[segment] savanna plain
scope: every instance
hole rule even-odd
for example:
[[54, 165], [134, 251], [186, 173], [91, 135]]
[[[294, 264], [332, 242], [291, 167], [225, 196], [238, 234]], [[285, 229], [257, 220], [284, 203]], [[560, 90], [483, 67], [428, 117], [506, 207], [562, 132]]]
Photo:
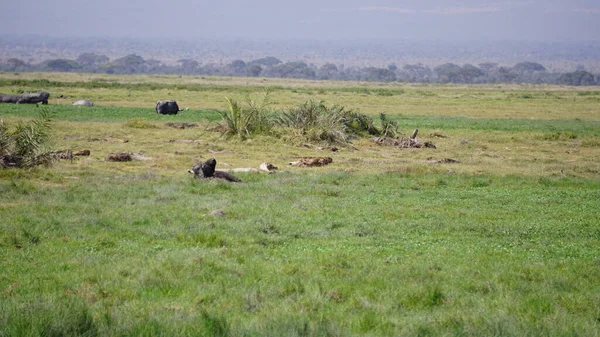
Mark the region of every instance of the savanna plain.
[[[46, 73], [16, 74], [0, 73], [0, 92], [9, 94], [42, 89], [52, 93], [49, 106], [0, 104], [0, 119], [9, 126], [30, 121], [44, 108], [52, 115], [52, 148], [91, 151], [91, 156], [55, 162], [51, 167], [0, 170], [0, 336], [600, 336], [600, 88], [517, 85], [429, 85], [173, 76], [122, 76]], [[222, 135], [221, 111], [227, 110], [225, 96], [241, 101], [258, 97], [269, 87], [272, 115], [310, 100], [341, 105], [376, 118], [383, 112], [408, 136], [418, 127], [418, 139], [435, 143], [436, 148], [404, 148], [377, 145], [370, 136], [357, 137], [334, 153], [320, 143], [308, 144], [296, 135], [287, 133], [249, 135], [246, 140]], [[280, 167], [277, 173], [234, 173], [243, 183], [194, 178], [187, 171], [195, 162], [215, 157], [218, 169], [254, 167], [265, 161]], [[334, 161], [327, 166], [304, 168], [287, 165], [300, 156], [330, 156]], [[169, 116], [155, 114], [154, 105], [158, 99], [176, 99], [185, 111]], [[139, 153], [149, 160], [107, 162], [108, 152]], [[70, 102], [83, 98], [95, 101], [94, 107], [71, 107]], [[196, 127], [176, 130], [166, 123], [193, 123]]]

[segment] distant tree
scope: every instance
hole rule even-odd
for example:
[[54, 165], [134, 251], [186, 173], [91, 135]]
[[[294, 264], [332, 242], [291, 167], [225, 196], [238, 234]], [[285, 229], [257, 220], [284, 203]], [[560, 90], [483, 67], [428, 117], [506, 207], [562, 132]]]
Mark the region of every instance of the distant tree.
[[339, 71], [336, 65], [331, 63], [326, 63], [318, 69], [317, 73], [317, 77], [320, 79], [324, 80], [329, 79], [334, 79], [338, 73]]
[[229, 64], [228, 67], [233, 75], [238, 75], [242, 76], [246, 74], [246, 63], [242, 60], [235, 60]]
[[117, 59], [113, 61], [114, 64], [122, 66], [131, 67], [137, 67], [144, 64], [145, 60], [140, 56], [135, 54], [130, 54], [128, 55]]
[[198, 69], [200, 63], [196, 61], [191, 59], [180, 59], [179, 61], [178, 59], [179, 66], [183, 72], [183, 73], [187, 74], [191, 74], [195, 73]]
[[533, 72], [537, 72], [546, 71], [545, 67], [542, 65], [538, 63], [530, 62], [522, 62], [514, 65], [512, 69], [518, 73]]
[[448, 63], [441, 65], [434, 68], [434, 71], [437, 75], [441, 83], [446, 83], [450, 82], [453, 83], [461, 83], [461, 77], [460, 73], [462, 69], [460, 66], [452, 63]]
[[78, 63], [84, 66], [96, 65], [97, 64], [105, 63], [109, 61], [108, 57], [104, 55], [98, 55], [94, 53], [81, 53], [76, 60]]
[[510, 69], [505, 67], [501, 67], [499, 68], [498, 69], [497, 78], [495, 82], [505, 83], [509, 83], [514, 82], [517, 78], [519, 76]]
[[364, 76], [361, 80], [372, 81], [387, 82], [396, 81], [396, 74], [392, 71], [386, 68], [367, 67], [363, 69]]
[[315, 71], [311, 68], [304, 62], [288, 62], [286, 63], [279, 64], [270, 68], [266, 72], [266, 74], [272, 77], [289, 78], [293, 78], [314, 79], [316, 75]]
[[146, 62], [141, 56], [134, 54], [130, 54], [124, 57], [116, 59], [110, 64], [108, 68], [111, 69], [112, 73], [125, 73], [123, 74], [132, 73], [143, 73]]
[[463, 83], [474, 83], [476, 79], [485, 75], [485, 73], [480, 69], [470, 64], [465, 64], [460, 71], [460, 75], [462, 76]]
[[16, 58], [11, 58], [6, 61], [6, 62], [8, 69], [12, 71], [17, 70], [17, 68], [25, 67], [27, 65], [23, 60]]
[[429, 81], [432, 75], [432, 72], [430, 68], [421, 64], [417, 64], [413, 65], [408, 64], [403, 66], [402, 70], [400, 74], [400, 79], [404, 81], [411, 82], [424, 82]]
[[395, 63], [392, 63], [388, 65], [387, 68], [389, 70], [393, 72], [395, 72], [398, 68]]
[[246, 72], [247, 76], [254, 77], [258, 77], [261, 73], [263, 69], [259, 64], [249, 64], [246, 68]]
[[49, 60], [44, 63], [45, 68], [52, 71], [67, 72], [77, 69], [81, 67], [80, 64], [75, 61], [67, 59], [52, 59], [54, 60]]
[[569, 73], [565, 73], [559, 76], [558, 81], [559, 84], [562, 84], [576, 86], [587, 86], [596, 85], [597, 83], [595, 79], [594, 75], [586, 71], [576, 71]]
[[250, 64], [256, 64], [269, 67], [284, 63], [282, 61], [274, 57], [270, 56], [252, 61], [248, 63]]
[[478, 65], [480, 69], [486, 72], [489, 72], [498, 68], [498, 63], [484, 62], [486, 63], [481, 63]]
[[485, 75], [485, 73], [480, 69], [470, 64], [466, 64], [462, 67], [452, 63], [446, 63], [446, 64], [439, 66], [434, 69], [439, 78], [441, 82], [446, 83], [448, 82], [453, 83], [474, 83], [475, 79]]
[[161, 61], [156, 59], [149, 59], [145, 61], [145, 72], [150, 73], [167, 73], [166, 65]]
[[162, 65], [162, 61], [155, 59], [149, 59], [145, 61], [146, 63], [147, 64], [152, 67], [157, 67]]

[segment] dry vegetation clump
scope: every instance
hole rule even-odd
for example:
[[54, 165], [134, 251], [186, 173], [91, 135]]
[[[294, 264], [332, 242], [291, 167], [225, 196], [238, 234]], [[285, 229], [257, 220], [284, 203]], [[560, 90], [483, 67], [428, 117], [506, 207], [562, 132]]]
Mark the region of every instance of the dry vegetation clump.
[[383, 146], [391, 146], [403, 148], [431, 148], [435, 149], [436, 147], [433, 143], [428, 141], [422, 142], [416, 138], [419, 129], [415, 129], [410, 137], [390, 138], [392, 137], [377, 137], [372, 140], [377, 144]]

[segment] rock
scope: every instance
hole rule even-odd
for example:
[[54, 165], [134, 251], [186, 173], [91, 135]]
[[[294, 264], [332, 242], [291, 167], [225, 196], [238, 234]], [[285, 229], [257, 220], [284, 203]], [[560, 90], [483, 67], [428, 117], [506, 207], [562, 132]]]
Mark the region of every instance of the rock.
[[223, 216], [225, 215], [225, 211], [220, 209], [216, 210], [214, 210], [209, 213], [210, 216]]
[[152, 158], [144, 156], [138, 153], [132, 153], [131, 155], [131, 159], [141, 161], [151, 160]]
[[89, 156], [91, 154], [90, 150], [85, 149], [74, 153], [73, 155], [76, 156]]
[[89, 106], [94, 106], [94, 103], [90, 100], [79, 100], [74, 102], [70, 105], [77, 106], [86, 106], [91, 107]]
[[193, 123], [175, 122], [170, 122], [165, 124], [168, 125], [166, 126], [173, 128], [180, 129], [193, 128], [198, 126], [198, 124], [197, 123]]
[[117, 153], [109, 153], [106, 159], [107, 161], [122, 162], [131, 161], [132, 159], [130, 154], [129, 153], [119, 152]]

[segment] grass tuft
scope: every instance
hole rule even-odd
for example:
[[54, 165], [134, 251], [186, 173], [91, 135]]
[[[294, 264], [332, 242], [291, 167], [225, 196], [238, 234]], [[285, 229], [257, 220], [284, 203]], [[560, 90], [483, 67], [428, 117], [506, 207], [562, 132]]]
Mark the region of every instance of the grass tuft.
[[153, 129], [158, 128], [158, 126], [141, 118], [134, 118], [127, 121], [126, 126], [131, 128], [144, 129]]

